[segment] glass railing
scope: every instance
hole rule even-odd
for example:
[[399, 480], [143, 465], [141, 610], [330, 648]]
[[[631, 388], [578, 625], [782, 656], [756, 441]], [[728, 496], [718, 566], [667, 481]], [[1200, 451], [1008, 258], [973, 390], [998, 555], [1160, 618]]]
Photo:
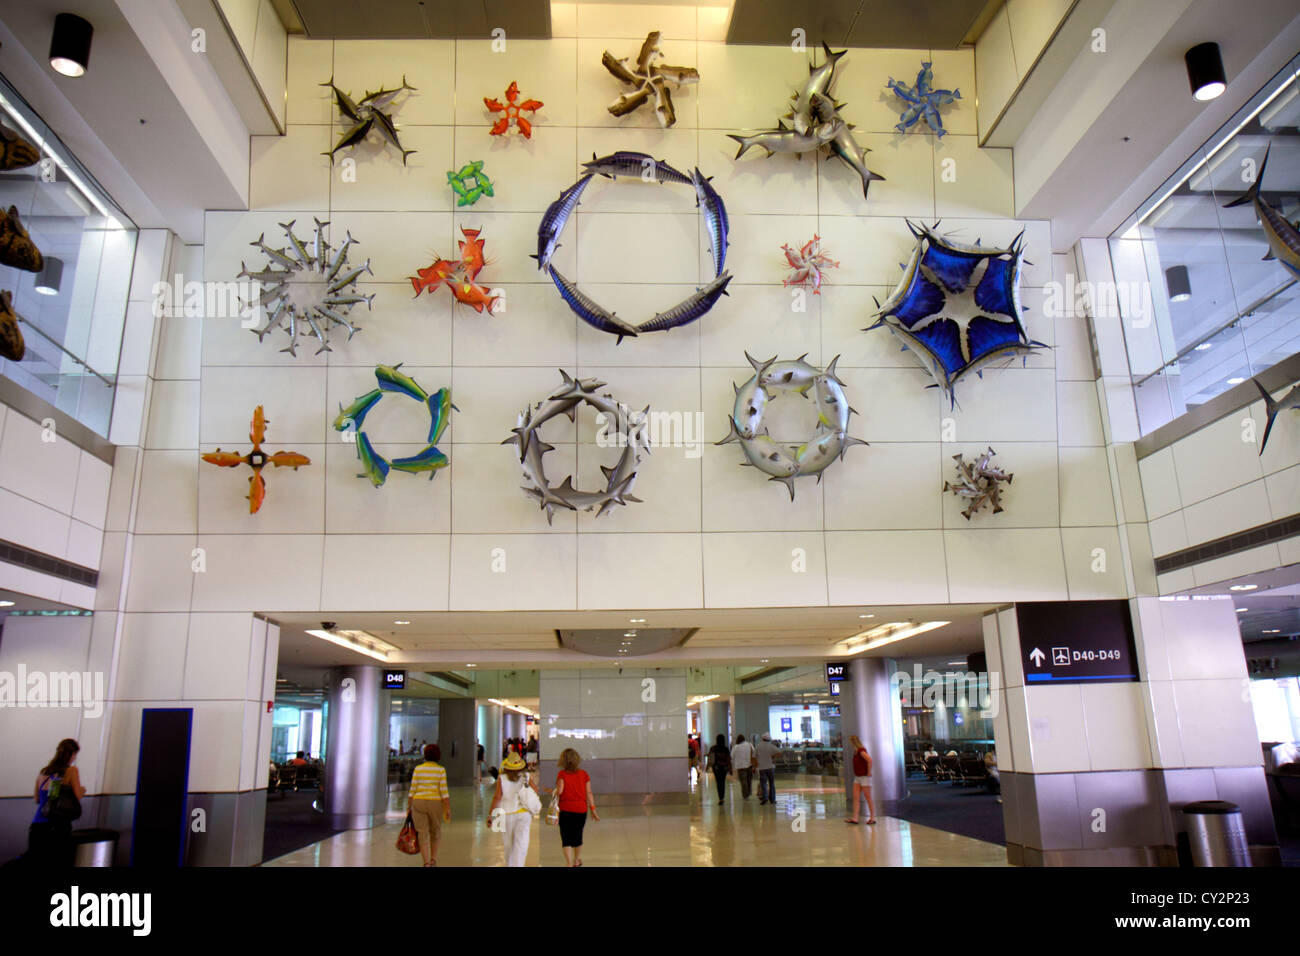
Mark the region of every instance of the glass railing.
[[0, 169], [0, 212], [14, 209], [45, 263], [40, 273], [0, 262], [0, 290], [11, 292], [11, 302], [26, 349], [20, 362], [0, 358], [0, 374], [102, 435], [109, 433], [137, 235], [136, 227], [21, 96], [0, 75], [0, 124], [35, 148], [39, 156], [32, 164], [2, 163], [16, 168]]
[[1284, 262], [1269, 256], [1269, 238], [1251, 201], [1227, 209], [1259, 180], [1261, 199], [1292, 225], [1300, 212], [1300, 59], [1298, 55], [1169, 178], [1108, 240], [1117, 288], [1136, 292], [1118, 297], [1141, 434], [1146, 434], [1267, 369], [1300, 350], [1300, 276]]

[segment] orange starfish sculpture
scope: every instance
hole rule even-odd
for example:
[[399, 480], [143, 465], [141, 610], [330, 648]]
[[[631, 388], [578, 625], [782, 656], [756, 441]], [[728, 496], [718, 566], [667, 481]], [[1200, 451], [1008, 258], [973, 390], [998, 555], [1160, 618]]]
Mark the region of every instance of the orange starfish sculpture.
[[490, 129], [490, 135], [498, 136], [507, 134], [513, 125], [525, 138], [531, 138], [532, 123], [521, 115], [522, 112], [534, 112], [545, 105], [540, 101], [530, 99], [518, 103], [520, 93], [516, 82], [512, 81], [504, 94], [506, 103], [494, 98], [484, 98], [485, 107], [490, 111], [504, 114]]
[[234, 452], [224, 452], [219, 448], [214, 452], [201, 455], [203, 461], [222, 467], [236, 467], [244, 463], [253, 468], [253, 474], [249, 480], [250, 490], [247, 498], [250, 503], [250, 515], [258, 512], [265, 498], [266, 488], [261, 472], [264, 466], [269, 463], [277, 467], [291, 467], [295, 470], [302, 465], [310, 465], [310, 459], [300, 453], [280, 451], [268, 456], [260, 447], [265, 438], [266, 423], [263, 407], [259, 404], [254, 411], [250, 427], [250, 438], [254, 447], [247, 455], [240, 455]]

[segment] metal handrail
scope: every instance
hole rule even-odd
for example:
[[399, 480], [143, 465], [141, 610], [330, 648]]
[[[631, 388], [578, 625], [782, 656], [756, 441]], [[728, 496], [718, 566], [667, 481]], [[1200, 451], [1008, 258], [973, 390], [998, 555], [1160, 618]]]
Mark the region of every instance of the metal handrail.
[[84, 360], [76, 355], [29, 320], [15, 311], [16, 319], [23, 323], [61, 351], [75, 363], [81, 366], [105, 384], [106, 387], [113, 388], [115, 383], [97, 371]]

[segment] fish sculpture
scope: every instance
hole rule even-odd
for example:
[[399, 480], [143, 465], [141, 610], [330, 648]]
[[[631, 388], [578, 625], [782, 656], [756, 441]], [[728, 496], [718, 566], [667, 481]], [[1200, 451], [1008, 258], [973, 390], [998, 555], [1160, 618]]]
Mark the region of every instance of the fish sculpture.
[[[616, 506], [642, 502], [632, 492], [643, 453], [649, 454], [648, 426], [649, 406], [636, 416], [629, 415], [625, 406], [608, 393], [599, 393], [606, 383], [596, 379], [579, 379], [560, 369], [563, 383], [544, 400], [528, 407], [519, 413], [516, 426], [502, 444], [514, 445], [519, 456], [524, 492], [537, 501], [551, 525], [556, 509], [595, 511], [597, 518], [607, 514]], [[555, 448], [541, 439], [539, 430], [549, 420], [563, 415], [575, 423], [578, 407], [587, 404], [619, 426], [618, 443], [623, 449], [615, 466], [600, 466], [607, 483], [603, 489], [589, 491], [576, 488], [570, 475], [559, 486], [551, 486], [545, 473], [544, 456]]]
[[1293, 386], [1280, 400], [1274, 400], [1270, 394], [1256, 378], [1250, 379], [1255, 385], [1265, 403], [1266, 411], [1266, 425], [1260, 447], [1259, 456], [1261, 456], [1267, 445], [1268, 440], [1277, 415], [1280, 411], [1300, 409], [1300, 385]]
[[[377, 365], [374, 372], [379, 387], [358, 398], [345, 409], [340, 403], [340, 413], [331, 425], [338, 432], [353, 431], [361, 471], [357, 476], [367, 479], [377, 488], [385, 484], [391, 469], [413, 474], [428, 472], [431, 481], [438, 471], [450, 465], [449, 458], [437, 446], [450, 420], [450, 411], [459, 410], [451, 401], [450, 390], [444, 387], [430, 395], [411, 377], [400, 370], [402, 363], [393, 366]], [[390, 460], [375, 449], [364, 428], [365, 417], [379, 402], [386, 392], [401, 395], [419, 402], [429, 411], [430, 419], [426, 446], [415, 455]]]
[[783, 281], [783, 286], [803, 286], [811, 288], [814, 294], [819, 295], [826, 268], [838, 268], [839, 263], [833, 260], [821, 249], [819, 236], [814, 234], [813, 238], [794, 251], [788, 244], [781, 246], [791, 270], [788, 276]]
[[13, 362], [21, 362], [25, 354], [25, 342], [18, 324], [18, 317], [12, 303], [12, 292], [3, 289], [0, 293], [0, 358]]
[[675, 87], [697, 83], [699, 79], [698, 71], [694, 68], [667, 65], [657, 62], [662, 55], [659, 50], [661, 31], [652, 31], [647, 36], [640, 49], [635, 63], [629, 65], [627, 58], [616, 58], [607, 49], [602, 56], [602, 64], [615, 78], [632, 88], [618, 97], [607, 109], [611, 114], [619, 117], [629, 114], [654, 97], [656, 118], [663, 129], [675, 125], [676, 115], [668, 85], [672, 83]]
[[530, 257], [537, 259], [539, 271], [545, 271], [554, 253], [559, 247], [558, 240], [570, 216], [579, 203], [580, 198], [594, 176], [588, 172], [569, 187], [560, 193], [559, 198], [549, 205], [542, 218], [538, 232], [538, 253]]
[[417, 297], [423, 292], [433, 290], [443, 285], [447, 287], [456, 301], [469, 306], [479, 313], [486, 311], [491, 314], [495, 311], [500, 298], [485, 286], [478, 284], [475, 280], [486, 263], [484, 250], [485, 241], [481, 236], [481, 230], [461, 226], [461, 231], [465, 238], [459, 241], [459, 259], [452, 261], [437, 256], [429, 267], [417, 269], [417, 275], [409, 277]]
[[946, 134], [939, 110], [940, 106], [947, 106], [961, 98], [960, 90], [933, 89], [932, 62], [923, 60], [914, 86], [890, 77], [886, 85], [905, 105], [895, 129], [902, 134], [923, 119], [939, 139]]
[[484, 161], [475, 160], [463, 165], [459, 170], [446, 172], [447, 181], [457, 198], [456, 205], [460, 207], [472, 205], [485, 196], [490, 197], [494, 196], [493, 183], [484, 171]]
[[962, 453], [953, 456], [956, 466], [956, 481], [944, 483], [943, 492], [951, 492], [965, 503], [966, 507], [961, 513], [968, 521], [987, 504], [991, 506], [993, 515], [1004, 511], [1001, 503], [1002, 483], [1010, 484], [1014, 476], [991, 464], [995, 453], [990, 447], [976, 458], [968, 461]]
[[[748, 150], [756, 146], [764, 150], [768, 158], [778, 153], [800, 155], [822, 149], [839, 159], [859, 176], [865, 200], [871, 182], [885, 179], [867, 168], [865, 157], [867, 150], [858, 145], [852, 134], [852, 126], [839, 114], [845, 105], [835, 100], [832, 91], [837, 66], [848, 51], [834, 52], [823, 42], [824, 58], [822, 64], [810, 63], [808, 79], [791, 97], [791, 110], [778, 120], [776, 128], [748, 134], [726, 134], [740, 144], [735, 158], [739, 160]], [[785, 123], [786, 118], [792, 122], [789, 127]]]
[[904, 348], [913, 352], [954, 408], [956, 404], [954, 390], [957, 382], [971, 371], [982, 377], [982, 368], [999, 359], [1024, 358], [1047, 345], [1029, 338], [1023, 323], [1019, 287], [1023, 258], [1023, 231], [1004, 247], [984, 247], [978, 240], [971, 246], [938, 234], [935, 227], [916, 227], [909, 221], [907, 225], [916, 239], [909, 261], [901, 265], [904, 275], [887, 301], [878, 305], [875, 323], [863, 331], [884, 327], [901, 340]]
[[1261, 193], [1262, 185], [1271, 147], [1270, 143], [1253, 182], [1244, 195], [1226, 204], [1225, 209], [1247, 204], [1253, 204], [1256, 215], [1264, 231], [1268, 249], [1262, 260], [1275, 260], [1287, 270], [1293, 279], [1300, 279], [1300, 232], [1297, 225], [1288, 222], [1277, 208], [1262, 198]]
[[373, 130], [377, 130], [384, 141], [394, 146], [401, 153], [404, 166], [408, 156], [417, 151], [403, 149], [390, 113], [386, 111], [398, 95], [405, 91], [415, 92], [416, 88], [409, 86], [404, 75], [401, 85], [393, 89], [381, 89], [373, 93], [368, 92], [359, 102], [353, 101], [350, 96], [335, 85], [332, 79], [319, 85], [331, 87], [335, 104], [342, 118], [352, 124], [343, 134], [333, 149], [323, 154], [329, 156], [332, 164], [334, 156], [339, 150], [357, 145]]
[[[729, 221], [723, 199], [697, 167], [688, 178], [666, 162], [637, 151], [620, 151], [583, 163], [584, 174], [548, 207], [538, 228], [538, 253], [532, 256], [548, 272], [561, 297], [579, 319], [596, 329], [617, 336], [616, 346], [625, 338], [680, 327], [696, 321], [713, 308], [727, 289], [732, 276], [724, 270], [729, 241]], [[582, 193], [596, 175], [613, 180], [634, 177], [666, 183], [690, 184], [696, 196], [697, 205], [710, 238], [710, 249], [715, 270], [715, 278], [672, 307], [639, 324], [621, 318], [595, 301], [550, 264], [562, 231]]]
[[204, 462], [228, 468], [246, 464], [252, 468], [253, 473], [249, 480], [249, 493], [246, 497], [250, 504], [249, 513], [254, 514], [259, 511], [265, 499], [266, 487], [261, 471], [268, 463], [276, 468], [287, 467], [294, 470], [311, 463], [308, 457], [296, 452], [280, 451], [267, 455], [261, 447], [265, 440], [268, 421], [265, 417], [263, 405], [255, 408], [251, 421], [249, 436], [253, 449], [245, 455], [223, 451], [219, 448], [214, 452], [200, 455]]
[[[746, 358], [754, 369], [754, 375], [742, 385], [733, 384], [735, 398], [727, 435], [715, 444], [739, 443], [746, 459], [741, 466], [751, 466], [768, 475], [770, 480], [785, 484], [793, 502], [796, 478], [814, 476], [820, 481], [825, 470], [852, 446], [868, 443], [848, 435], [849, 416], [856, 412], [850, 406], [841, 381], [834, 371], [839, 355], [823, 370], [805, 362], [806, 355], [794, 360], [778, 361], [777, 357], [764, 361], [757, 360], [746, 351]], [[773, 400], [787, 394], [811, 396], [819, 412], [814, 434], [807, 440], [797, 445], [775, 441], [763, 423], [764, 413]]]
[[486, 109], [491, 112], [502, 114], [489, 130], [490, 135], [497, 136], [507, 135], [512, 129], [523, 135], [526, 140], [531, 138], [532, 123], [521, 114], [526, 112], [533, 113], [544, 106], [543, 102], [531, 99], [519, 101], [520, 93], [516, 82], [512, 81], [505, 91], [505, 101], [485, 97], [483, 101]]
[[361, 276], [372, 272], [369, 260], [359, 266], [349, 268], [348, 251], [356, 242], [349, 232], [336, 250], [324, 236], [327, 223], [315, 218], [314, 239], [310, 246], [299, 239], [294, 232], [296, 220], [278, 224], [285, 233], [288, 245], [278, 249], [267, 246], [264, 233], [250, 244], [261, 251], [271, 264], [268, 268], [253, 272], [242, 263], [237, 277], [257, 284], [261, 290], [255, 298], [243, 303], [246, 309], [255, 307], [267, 315], [265, 323], [251, 329], [262, 342], [267, 334], [279, 328], [289, 336], [288, 345], [282, 351], [295, 357], [299, 336], [310, 332], [319, 343], [316, 354], [332, 351], [329, 332], [336, 327], [346, 328], [349, 341], [359, 329], [349, 318], [354, 306], [364, 302], [369, 310], [375, 294], [360, 295], [355, 286]]

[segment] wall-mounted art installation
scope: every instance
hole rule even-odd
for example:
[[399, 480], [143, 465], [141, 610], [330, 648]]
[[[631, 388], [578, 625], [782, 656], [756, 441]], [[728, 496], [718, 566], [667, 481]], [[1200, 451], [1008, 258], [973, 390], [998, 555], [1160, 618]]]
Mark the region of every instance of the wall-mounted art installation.
[[627, 58], [616, 58], [607, 50], [603, 52], [602, 63], [613, 76], [631, 88], [607, 107], [612, 115], [621, 117], [639, 108], [653, 96], [655, 101], [655, 113], [661, 127], [668, 128], [675, 124], [676, 116], [668, 83], [678, 87], [699, 82], [699, 72], [694, 68], [667, 65], [657, 62], [664, 55], [659, 51], [660, 31], [653, 31], [647, 35], [635, 62], [629, 65]]
[[15, 131], [0, 124], [0, 171], [11, 171], [24, 168], [38, 162], [41, 154], [37, 148]]
[[995, 453], [991, 448], [968, 462], [963, 454], [954, 455], [956, 480], [952, 482], [944, 481], [943, 492], [950, 491], [967, 506], [961, 513], [969, 521], [974, 513], [980, 511], [986, 504], [991, 505], [993, 515], [1002, 512], [1001, 496], [1003, 483], [1010, 484], [1014, 477], [992, 463]]
[[877, 310], [875, 323], [864, 332], [883, 326], [903, 340], [905, 350], [911, 350], [930, 373], [950, 404], [955, 407], [954, 385], [971, 370], [982, 376], [982, 368], [997, 359], [1023, 357], [1046, 344], [1029, 339], [1021, 319], [1019, 285], [1023, 259], [1022, 232], [1007, 247], [999, 248], [963, 244], [933, 232], [935, 227], [916, 226], [909, 221], [907, 225], [916, 240], [909, 263], [900, 264], [904, 274], [890, 298]]
[[25, 342], [18, 324], [17, 316], [12, 304], [12, 296], [10, 291], [4, 289], [0, 294], [0, 358], [15, 362], [21, 361], [25, 354]]
[[812, 239], [800, 246], [797, 250], [786, 244], [781, 247], [790, 268], [789, 274], [783, 281], [784, 286], [801, 286], [811, 288], [814, 294], [820, 294], [820, 290], [827, 268], [839, 268], [839, 263], [831, 259], [829, 255], [821, 249], [819, 236], [815, 234]]
[[922, 119], [940, 139], [947, 132], [944, 128], [939, 108], [951, 104], [962, 97], [959, 90], [937, 89], [933, 87], [932, 62], [923, 61], [917, 75], [915, 85], [889, 78], [887, 86], [904, 104], [899, 123], [894, 127], [901, 133], [905, 132]]
[[1300, 385], [1293, 386], [1280, 400], [1274, 400], [1270, 394], [1256, 378], [1250, 379], [1256, 386], [1266, 406], [1266, 425], [1260, 446], [1259, 456], [1263, 455], [1276, 417], [1279, 411], [1300, 409]]
[[867, 169], [865, 155], [869, 151], [857, 144], [852, 134], [852, 126], [839, 115], [843, 104], [837, 103], [831, 93], [836, 64], [848, 51], [833, 52], [824, 43], [825, 59], [822, 65], [810, 64], [808, 78], [801, 89], [792, 95], [793, 106], [783, 119], [791, 119], [791, 127], [779, 119], [777, 128], [750, 134], [727, 134], [740, 145], [735, 158], [740, 159], [746, 151], [756, 146], [766, 151], [768, 158], [777, 153], [801, 154], [824, 148], [852, 169], [860, 178], [865, 199], [871, 182], [885, 178]]
[[492, 290], [475, 282], [485, 263], [484, 252], [485, 241], [480, 236], [481, 230], [462, 227], [461, 231], [466, 238], [459, 241], [460, 258], [450, 260], [435, 256], [432, 265], [417, 270], [417, 275], [409, 278], [414, 288], [416, 297], [426, 290], [431, 292], [439, 286], [444, 285], [448, 288], [456, 301], [471, 307], [480, 314], [485, 310], [491, 315], [499, 301], [499, 296], [493, 295]]
[[16, 207], [11, 205], [7, 212], [0, 212], [0, 264], [35, 273], [41, 272], [44, 267], [44, 258], [22, 222]]
[[[815, 475], [819, 483], [826, 468], [835, 461], [842, 458], [849, 447], [868, 443], [848, 435], [849, 416], [855, 412], [848, 402], [842, 381], [834, 374], [839, 355], [823, 370], [804, 361], [806, 355], [794, 360], [778, 361], [776, 357], [761, 363], [745, 352], [756, 373], [742, 385], [732, 385], [736, 392], [728, 435], [715, 444], [739, 443], [746, 459], [741, 466], [751, 466], [768, 475], [770, 480], [785, 483], [793, 502], [795, 495], [795, 478]], [[764, 422], [765, 413], [773, 400], [789, 394], [812, 399], [817, 416], [813, 434], [796, 442], [780, 441], [772, 437]]]
[[[437, 446], [449, 422], [450, 410], [459, 410], [451, 402], [449, 389], [444, 387], [432, 394], [428, 393], [411, 377], [400, 371], [401, 362], [394, 366], [377, 366], [374, 373], [379, 387], [359, 397], [350, 406], [342, 407], [331, 425], [336, 431], [353, 434], [362, 471], [356, 476], [368, 479], [375, 488], [385, 484], [390, 468], [414, 474], [428, 472], [431, 481], [439, 470], [449, 465], [449, 459]], [[427, 409], [430, 419], [426, 446], [416, 455], [390, 460], [375, 450], [364, 428], [365, 418], [386, 393], [401, 395], [419, 402]]]
[[489, 130], [491, 136], [503, 136], [514, 130], [527, 139], [531, 138], [532, 122], [521, 114], [526, 113], [534, 113], [545, 105], [542, 101], [531, 99], [520, 101], [520, 92], [516, 82], [512, 81], [504, 93], [504, 101], [493, 98], [485, 97], [483, 101], [488, 111], [501, 114]]
[[281, 451], [268, 455], [261, 448], [265, 435], [267, 422], [262, 405], [255, 408], [251, 422], [249, 436], [253, 446], [251, 451], [244, 455], [223, 451], [220, 447], [213, 453], [206, 453], [201, 456], [203, 461], [222, 467], [237, 467], [242, 464], [248, 464], [254, 472], [249, 479], [249, 492], [247, 499], [250, 504], [249, 513], [254, 514], [259, 511], [266, 496], [266, 484], [261, 472], [268, 463], [278, 468], [289, 467], [295, 470], [302, 466], [311, 464], [310, 459], [300, 453]]
[[263, 290], [256, 301], [257, 306], [267, 314], [264, 326], [251, 329], [261, 342], [269, 332], [277, 328], [289, 335], [289, 344], [281, 350], [295, 356], [299, 335], [309, 332], [320, 342], [316, 354], [330, 351], [329, 334], [332, 328], [341, 326], [347, 329], [349, 341], [358, 329], [349, 319], [353, 307], [363, 301], [369, 309], [374, 295], [365, 296], [357, 293], [356, 284], [362, 274], [371, 272], [369, 258], [361, 266], [351, 267], [348, 258], [350, 247], [357, 243], [349, 233], [335, 250], [324, 236], [327, 223], [315, 218], [314, 236], [310, 250], [293, 232], [296, 220], [279, 224], [286, 234], [288, 246], [278, 249], [269, 247], [262, 236], [250, 243], [265, 254], [269, 266], [254, 273], [241, 263], [239, 277], [259, 283]]
[[476, 160], [465, 164], [459, 170], [447, 172], [447, 180], [457, 198], [456, 203], [458, 207], [472, 205], [484, 196], [492, 197], [494, 195], [492, 182], [484, 171], [484, 161]]
[[[538, 252], [534, 255], [540, 270], [547, 271], [564, 301], [578, 317], [592, 327], [617, 336], [617, 345], [626, 337], [672, 329], [692, 323], [707, 313], [725, 293], [732, 276], [724, 270], [730, 224], [722, 199], [696, 167], [689, 178], [666, 162], [636, 151], [620, 151], [583, 164], [586, 171], [578, 181], [563, 191], [544, 213], [538, 229]], [[715, 278], [671, 308], [637, 324], [623, 319], [593, 300], [550, 264], [561, 234], [581, 196], [595, 175], [611, 179], [634, 178], [647, 182], [689, 184], [693, 187], [706, 230], [711, 238], [711, 254], [715, 270]]]
[[397, 96], [405, 91], [416, 91], [414, 87], [409, 86], [404, 75], [401, 86], [391, 89], [381, 89], [373, 93], [367, 92], [359, 102], [352, 100], [349, 94], [341, 90], [331, 80], [319, 85], [330, 87], [342, 120], [352, 124], [343, 134], [333, 149], [322, 155], [328, 155], [332, 162], [335, 153], [342, 149], [356, 146], [373, 130], [378, 132], [382, 141], [395, 147], [401, 153], [404, 166], [408, 156], [417, 151], [402, 148], [391, 113], [387, 111]]
[[[518, 451], [525, 493], [537, 501], [551, 524], [555, 509], [596, 511], [596, 518], [606, 514], [615, 506], [642, 501], [632, 495], [643, 453], [650, 454], [647, 423], [649, 406], [639, 414], [629, 414], [627, 407], [607, 393], [599, 393], [607, 384], [597, 379], [578, 379], [560, 369], [564, 383], [544, 400], [521, 411], [511, 436], [501, 443], [514, 445]], [[570, 475], [558, 486], [550, 485], [542, 459], [555, 448], [541, 438], [539, 431], [546, 422], [562, 414], [575, 422], [578, 409], [584, 403], [604, 415], [607, 423], [616, 424], [617, 444], [622, 450], [614, 466], [600, 467], [606, 479], [605, 488], [592, 491], [576, 490]]]
[[1300, 279], [1300, 231], [1284, 217], [1280, 210], [1263, 199], [1260, 193], [1271, 146], [1271, 142], [1260, 165], [1255, 180], [1245, 194], [1233, 201], [1226, 204], [1224, 209], [1252, 203], [1256, 216], [1264, 231], [1268, 249], [1262, 260], [1274, 259], [1286, 269], [1293, 279]]

